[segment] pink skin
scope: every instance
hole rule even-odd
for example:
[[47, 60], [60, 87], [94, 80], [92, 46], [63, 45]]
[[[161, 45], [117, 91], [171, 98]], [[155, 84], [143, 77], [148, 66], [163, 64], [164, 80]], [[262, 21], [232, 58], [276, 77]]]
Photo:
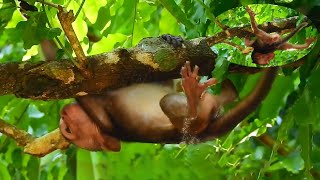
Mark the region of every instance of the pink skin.
[[93, 122], [83, 110], [79, 104], [71, 104], [66, 106], [65, 106], [61, 112], [60, 126], [60, 130], [63, 136], [76, 145], [81, 148], [93, 151], [103, 150], [118, 151], [120, 150], [120, 141], [115, 138], [102, 133], [99, 128]]
[[[186, 95], [188, 104], [188, 109], [189, 117], [192, 118], [196, 118], [198, 115], [198, 109], [202, 96], [207, 88], [217, 83], [217, 79], [211, 78], [205, 82], [204, 83], [200, 83], [198, 79], [198, 75], [199, 67], [195, 66], [194, 70], [192, 71], [190, 66], [190, 62], [186, 61], [185, 67], [184, 65], [181, 70], [182, 82], [182, 86]], [[206, 119], [208, 119], [206, 123], [204, 123], [203, 127], [206, 127], [209, 122], [209, 118]], [[200, 129], [196, 131], [202, 131], [202, 128], [200, 128]]]
[[257, 59], [256, 60], [254, 63], [261, 65], [268, 65], [271, 60], [275, 57], [275, 54], [273, 52], [265, 54], [260, 53], [256, 52], [254, 55], [253, 59]]

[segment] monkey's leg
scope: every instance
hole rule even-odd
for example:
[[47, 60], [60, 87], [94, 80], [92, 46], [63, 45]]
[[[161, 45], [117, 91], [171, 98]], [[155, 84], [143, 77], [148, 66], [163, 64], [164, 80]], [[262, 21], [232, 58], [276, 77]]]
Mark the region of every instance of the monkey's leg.
[[281, 50], [294, 49], [298, 50], [302, 50], [308, 48], [312, 43], [315, 39], [313, 38], [310, 38], [306, 39], [306, 40], [304, 44], [297, 44], [285, 43], [277, 49]]
[[187, 129], [188, 132], [195, 135], [199, 133], [205, 129], [211, 119], [212, 114], [216, 114], [219, 108], [219, 103], [216, 97], [211, 95], [207, 93], [203, 94], [206, 88], [216, 83], [216, 79], [210, 79], [204, 83], [200, 83], [197, 79], [199, 69], [196, 65], [194, 71], [191, 70], [190, 63], [186, 61], [186, 65], [181, 69], [182, 80], [182, 84], [185, 94], [185, 96], [181, 94], [170, 94], [161, 99], [160, 105], [164, 113], [167, 115], [174, 126], [181, 131], [184, 126], [184, 121], [190, 120], [190, 124], [189, 129]]

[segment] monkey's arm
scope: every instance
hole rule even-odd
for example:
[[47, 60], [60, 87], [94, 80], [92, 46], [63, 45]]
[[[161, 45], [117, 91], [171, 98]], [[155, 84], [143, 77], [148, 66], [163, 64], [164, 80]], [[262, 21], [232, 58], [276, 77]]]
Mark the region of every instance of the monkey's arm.
[[300, 50], [308, 48], [312, 43], [315, 39], [316, 38], [310, 38], [306, 39], [306, 40], [304, 44], [297, 44], [285, 43], [277, 49], [281, 50], [285, 50], [292, 49]]

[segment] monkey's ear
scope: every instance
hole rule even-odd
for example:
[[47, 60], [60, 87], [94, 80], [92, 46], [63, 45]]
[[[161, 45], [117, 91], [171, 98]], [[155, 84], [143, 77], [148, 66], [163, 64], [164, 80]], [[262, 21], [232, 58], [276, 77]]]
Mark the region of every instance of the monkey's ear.
[[77, 139], [77, 137], [71, 130], [66, 123], [65, 123], [63, 118], [61, 118], [60, 121], [60, 126], [59, 124], [60, 131], [63, 136], [69, 140], [72, 140], [70, 141]]
[[119, 152], [121, 148], [121, 144], [119, 139], [115, 138], [114, 137], [103, 134], [103, 136], [101, 133], [101, 148], [104, 150], [108, 151]]

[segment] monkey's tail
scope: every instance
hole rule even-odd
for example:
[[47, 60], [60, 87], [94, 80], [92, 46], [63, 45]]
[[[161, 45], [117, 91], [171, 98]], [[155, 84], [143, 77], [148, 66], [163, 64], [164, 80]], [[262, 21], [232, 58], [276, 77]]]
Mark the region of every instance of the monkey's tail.
[[255, 88], [251, 93], [232, 109], [225, 114], [214, 121], [209, 125], [207, 129], [202, 135], [205, 139], [209, 139], [213, 137], [218, 137], [225, 134], [225, 133], [229, 132], [235, 127], [251, 113], [256, 110], [258, 106], [264, 99], [268, 94], [271, 88], [278, 71], [278, 67], [271, 67], [266, 69], [264, 74]]
[[280, 42], [276, 43], [277, 48], [278, 47], [281, 46], [285, 43], [297, 33], [305, 27], [309, 25], [308, 24], [307, 22], [304, 22], [302, 23], [292, 31], [291, 30], [290, 34], [283, 38]]

